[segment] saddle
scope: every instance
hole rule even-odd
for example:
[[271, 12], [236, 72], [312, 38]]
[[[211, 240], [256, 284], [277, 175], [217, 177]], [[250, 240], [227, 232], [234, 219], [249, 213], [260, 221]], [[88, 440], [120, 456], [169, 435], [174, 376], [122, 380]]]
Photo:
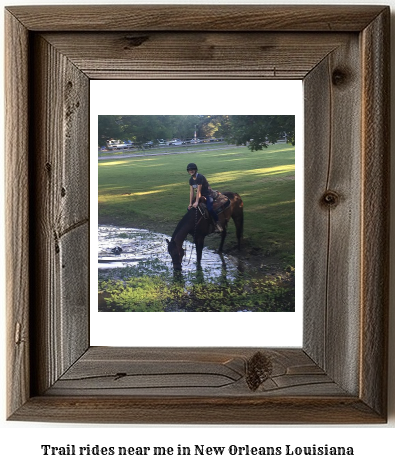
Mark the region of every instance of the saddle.
[[217, 191], [216, 190], [217, 195], [214, 199], [213, 206], [213, 210], [218, 214], [222, 213], [224, 211], [229, 207], [231, 202], [229, 198], [221, 193]]
[[[217, 215], [218, 215], [225, 211], [229, 207], [231, 202], [229, 198], [218, 191], [212, 191], [215, 193], [213, 198], [214, 200], [213, 205], [213, 209]], [[209, 218], [210, 216], [207, 209], [206, 202], [206, 197], [202, 196], [199, 201], [199, 207], [203, 211], [202, 214], [205, 218]]]

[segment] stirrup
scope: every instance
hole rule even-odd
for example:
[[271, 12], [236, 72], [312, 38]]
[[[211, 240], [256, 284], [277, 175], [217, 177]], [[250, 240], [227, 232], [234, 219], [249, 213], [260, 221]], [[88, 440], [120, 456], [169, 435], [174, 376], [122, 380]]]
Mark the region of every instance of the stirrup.
[[223, 232], [223, 228], [219, 223], [215, 223], [214, 226], [214, 231], [215, 233], [219, 233]]

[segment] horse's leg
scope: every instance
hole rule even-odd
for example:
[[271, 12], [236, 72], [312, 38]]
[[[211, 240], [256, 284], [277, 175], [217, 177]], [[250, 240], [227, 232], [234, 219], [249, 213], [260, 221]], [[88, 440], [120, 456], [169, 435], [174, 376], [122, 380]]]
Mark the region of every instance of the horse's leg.
[[227, 232], [226, 227], [226, 223], [224, 227], [223, 226], [223, 231], [221, 233], [221, 239], [219, 248], [219, 252], [222, 252]]
[[197, 265], [199, 268], [201, 264], [202, 254], [204, 243], [204, 237], [196, 237], [195, 242], [196, 251], [197, 257]]
[[238, 248], [240, 251], [241, 246], [241, 242], [243, 234], [243, 213], [239, 214], [232, 214], [232, 217], [235, 224], [236, 230], [236, 235], [238, 244]]

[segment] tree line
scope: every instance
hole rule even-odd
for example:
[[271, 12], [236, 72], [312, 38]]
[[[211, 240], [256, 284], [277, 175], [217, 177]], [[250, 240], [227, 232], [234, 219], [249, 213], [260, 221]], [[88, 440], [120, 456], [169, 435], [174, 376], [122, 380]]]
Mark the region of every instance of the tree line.
[[118, 116], [112, 115], [99, 115], [98, 124], [99, 146], [105, 145], [106, 141], [111, 139], [128, 140], [138, 143], [150, 141], [156, 143], [159, 139], [168, 140], [175, 138], [186, 140], [196, 137], [200, 139], [215, 138], [223, 138], [229, 143], [240, 145], [246, 145], [253, 151], [262, 149], [284, 138], [290, 144], [295, 145], [295, 116], [291, 115], [122, 115]]

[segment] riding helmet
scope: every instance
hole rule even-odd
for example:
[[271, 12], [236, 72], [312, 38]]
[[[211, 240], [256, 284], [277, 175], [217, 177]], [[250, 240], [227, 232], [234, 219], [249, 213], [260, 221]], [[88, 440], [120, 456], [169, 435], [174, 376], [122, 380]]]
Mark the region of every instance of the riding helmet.
[[192, 170], [196, 170], [196, 172], [198, 168], [197, 167], [195, 163], [189, 163], [187, 166], [187, 171]]

